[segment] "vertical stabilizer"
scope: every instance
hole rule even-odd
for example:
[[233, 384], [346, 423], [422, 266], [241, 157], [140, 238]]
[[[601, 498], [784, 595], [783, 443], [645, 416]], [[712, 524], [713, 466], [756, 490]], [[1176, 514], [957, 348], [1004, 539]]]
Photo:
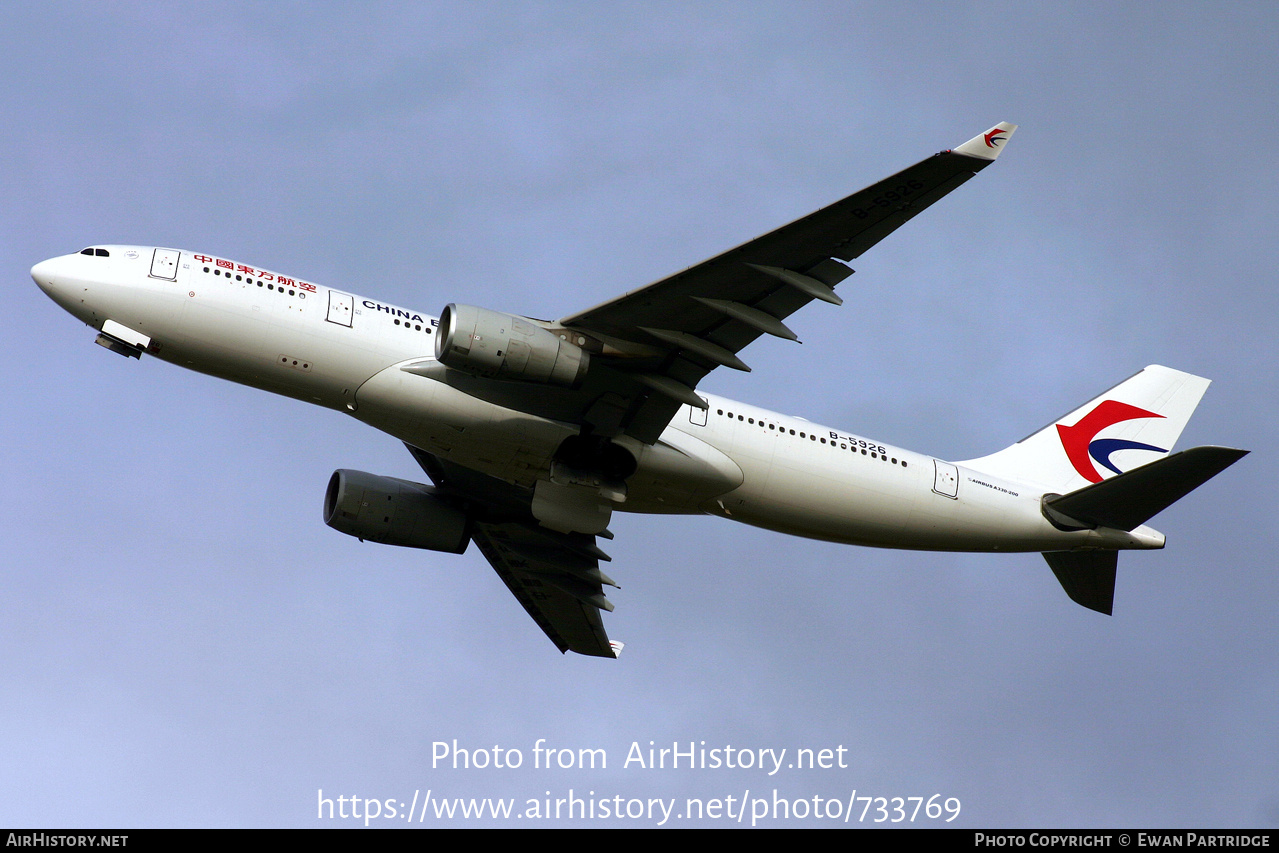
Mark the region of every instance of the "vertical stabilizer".
[[1033, 484], [1049, 492], [1068, 493], [1159, 459], [1170, 452], [1210, 383], [1207, 379], [1154, 364], [1028, 437], [995, 454], [961, 463], [968, 467], [1006, 479]]
[[1117, 551], [1088, 551], [1084, 552], [1047, 552], [1043, 555], [1064, 589], [1072, 600], [1089, 609], [1108, 615], [1112, 614], [1117, 564]]

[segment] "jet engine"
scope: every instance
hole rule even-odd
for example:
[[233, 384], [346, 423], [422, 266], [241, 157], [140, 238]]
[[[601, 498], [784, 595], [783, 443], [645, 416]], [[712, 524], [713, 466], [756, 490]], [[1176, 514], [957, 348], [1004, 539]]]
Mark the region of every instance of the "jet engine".
[[469, 305], [449, 304], [442, 310], [436, 341], [436, 358], [447, 366], [476, 376], [532, 382], [574, 388], [581, 383], [589, 364], [589, 354], [578, 346], [524, 318]]
[[345, 534], [373, 542], [453, 553], [464, 553], [469, 543], [466, 514], [440, 499], [430, 486], [353, 470], [340, 469], [334, 472], [328, 484], [324, 504], [324, 520], [327, 525]]

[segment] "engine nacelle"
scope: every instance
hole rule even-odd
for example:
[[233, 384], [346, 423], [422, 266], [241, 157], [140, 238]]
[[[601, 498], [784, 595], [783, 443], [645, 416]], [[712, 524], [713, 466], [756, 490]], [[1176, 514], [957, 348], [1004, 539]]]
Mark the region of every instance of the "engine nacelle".
[[447, 366], [473, 375], [554, 385], [573, 388], [580, 384], [589, 366], [589, 354], [578, 346], [523, 318], [469, 305], [449, 304], [441, 312], [435, 350], [436, 358]]
[[324, 520], [327, 525], [341, 532], [361, 539], [380, 543], [462, 554], [469, 544], [466, 513], [438, 499], [432, 487], [399, 479], [379, 476], [360, 471], [342, 469], [334, 472], [328, 484], [324, 504]]

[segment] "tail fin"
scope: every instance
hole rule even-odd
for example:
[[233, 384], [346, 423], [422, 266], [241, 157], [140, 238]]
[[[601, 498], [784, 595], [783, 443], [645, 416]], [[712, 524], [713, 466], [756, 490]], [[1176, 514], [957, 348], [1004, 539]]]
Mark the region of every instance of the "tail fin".
[[[989, 456], [960, 463], [975, 470], [1044, 489], [1042, 512], [1049, 521], [1063, 530], [1104, 529], [1131, 531], [1245, 455], [1247, 451], [1221, 447], [1198, 447], [1168, 456], [1207, 388], [1210, 380], [1154, 364], [1012, 446]], [[1070, 598], [1085, 607], [1108, 615], [1112, 611], [1118, 552], [1110, 550], [1044, 552], [1044, 557]], [[1149, 543], [1143, 547], [1162, 547], [1162, 536], [1148, 529]]]
[[1209, 380], [1162, 366], [1152, 365], [1030, 436], [995, 454], [961, 463], [970, 468], [1010, 480], [1031, 483], [1057, 493], [1071, 492], [1167, 455], [1172, 448], [1209, 385]]
[[1080, 552], [1047, 552], [1043, 554], [1050, 567], [1071, 599], [1084, 607], [1108, 615], [1112, 612], [1118, 553], [1114, 551], [1084, 551]]

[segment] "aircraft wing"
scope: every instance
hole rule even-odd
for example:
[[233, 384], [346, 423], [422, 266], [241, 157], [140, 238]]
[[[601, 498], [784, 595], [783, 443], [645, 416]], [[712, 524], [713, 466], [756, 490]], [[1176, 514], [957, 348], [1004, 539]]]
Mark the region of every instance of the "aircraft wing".
[[448, 462], [411, 445], [406, 446], [445, 498], [468, 511], [471, 538], [515, 597], [561, 652], [570, 650], [584, 655], [614, 658], [623, 645], [609, 641], [599, 611], [614, 609], [603, 593], [603, 585], [617, 585], [599, 570], [599, 562], [611, 559], [597, 547], [595, 536], [578, 533], [558, 533], [539, 525], [529, 511], [531, 491]]
[[596, 546], [594, 537], [581, 534], [559, 534], [537, 526], [517, 523], [495, 524], [479, 522], [472, 526], [472, 538], [503, 581], [532, 618], [562, 652], [570, 650], [584, 655], [614, 658], [620, 650], [621, 644], [611, 645], [602, 623], [600, 611], [613, 609], [603, 594], [602, 583], [614, 584], [598, 570], [601, 553]]
[[[993, 161], [1016, 126], [1004, 122], [953, 150], [944, 151], [839, 202], [673, 276], [557, 322], [539, 324], [591, 354], [584, 377], [571, 387], [496, 380], [447, 367], [441, 360], [425, 359], [400, 368], [437, 379], [478, 398], [583, 428], [583, 434], [605, 439], [626, 435], [653, 445], [681, 405], [708, 406], [693, 390], [705, 375], [718, 366], [749, 370], [736, 354], [764, 333], [796, 341], [782, 320], [814, 299], [840, 304], [833, 287], [853, 272], [842, 262], [852, 260]], [[609, 642], [599, 611], [613, 609], [603, 594], [604, 584], [616, 586], [598, 567], [609, 558], [597, 547], [594, 534], [609, 536], [605, 525], [622, 483], [602, 489], [552, 477], [529, 484], [508, 483], [448, 462], [409, 446], [442, 495], [467, 513], [471, 537], [517, 599], [559, 649], [614, 658], [621, 645]]]
[[705, 407], [692, 392], [699, 381], [717, 365], [750, 370], [736, 355], [763, 333], [796, 341], [796, 335], [781, 321], [814, 299], [841, 304], [832, 288], [853, 272], [844, 263], [858, 257], [897, 228], [994, 161], [1017, 126], [1003, 122], [954, 149], [944, 151], [825, 208], [663, 280], [558, 321], [558, 327], [582, 331], [604, 343], [609, 366], [629, 378], [632, 388], [615, 391], [627, 409], [616, 429], [652, 444], [681, 404]]

